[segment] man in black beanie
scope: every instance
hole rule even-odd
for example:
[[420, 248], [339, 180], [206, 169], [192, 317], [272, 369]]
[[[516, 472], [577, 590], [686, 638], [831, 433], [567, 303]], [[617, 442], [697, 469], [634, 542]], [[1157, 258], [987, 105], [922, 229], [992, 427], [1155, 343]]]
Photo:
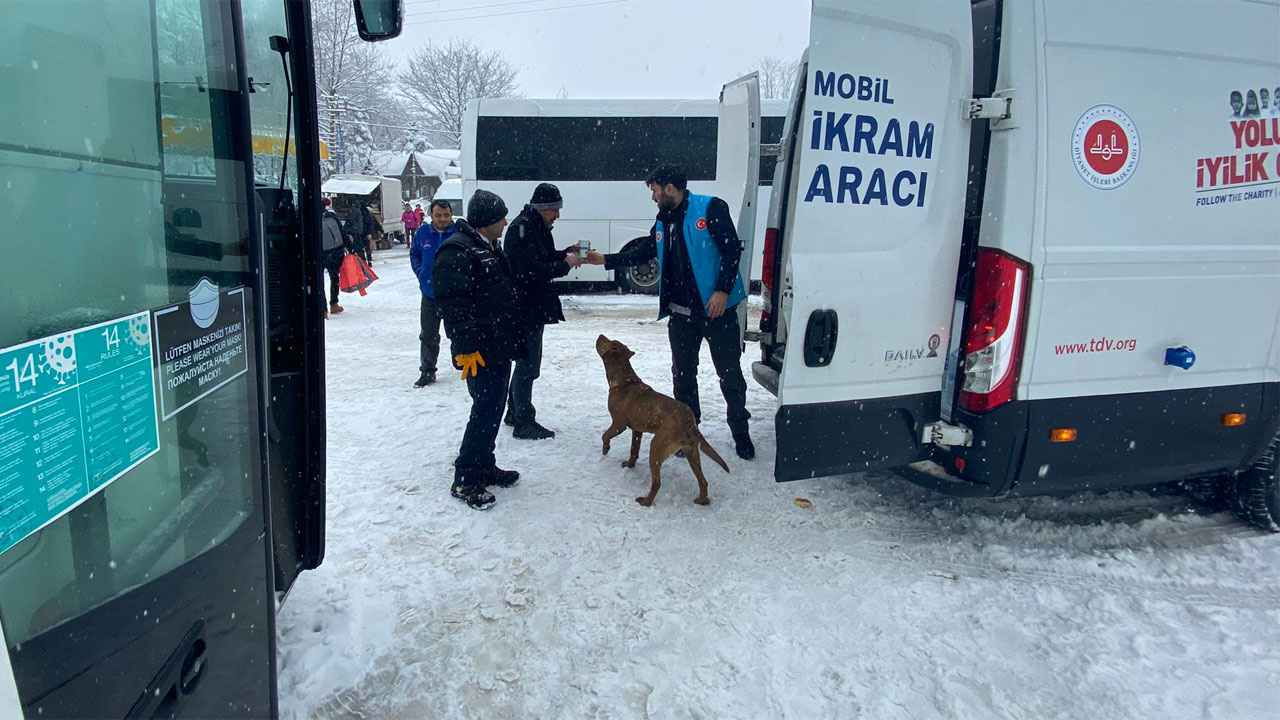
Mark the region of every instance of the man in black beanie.
[[577, 244], [560, 250], [556, 249], [551, 231], [563, 205], [561, 194], [555, 184], [543, 183], [537, 186], [530, 201], [507, 229], [503, 246], [513, 270], [527, 357], [515, 361], [505, 423], [514, 426], [513, 437], [520, 439], [546, 439], [554, 437], [555, 433], [538, 423], [532, 400], [533, 383], [539, 377], [545, 326], [564, 320], [561, 304], [552, 280], [565, 275], [580, 264]]
[[512, 487], [518, 482], [519, 472], [497, 469], [493, 451], [505, 404], [513, 359], [525, 355], [510, 266], [497, 241], [506, 225], [507, 208], [501, 198], [489, 191], [477, 190], [467, 205], [467, 218], [456, 222], [457, 232], [441, 244], [436, 256], [432, 279], [433, 291], [451, 342], [455, 367], [461, 370], [473, 403], [456, 462], [451, 494], [476, 509], [488, 509], [496, 500], [487, 487]]

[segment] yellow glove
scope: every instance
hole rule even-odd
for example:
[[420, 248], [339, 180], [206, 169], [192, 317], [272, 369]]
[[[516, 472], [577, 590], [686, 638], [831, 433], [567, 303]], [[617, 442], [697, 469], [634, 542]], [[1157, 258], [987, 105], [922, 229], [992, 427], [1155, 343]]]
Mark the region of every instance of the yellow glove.
[[456, 364], [462, 368], [462, 373], [461, 378], [464, 380], [468, 378], [468, 372], [472, 378], [478, 375], [478, 367], [485, 367], [485, 362], [479, 351], [464, 355], [456, 355], [454, 359]]

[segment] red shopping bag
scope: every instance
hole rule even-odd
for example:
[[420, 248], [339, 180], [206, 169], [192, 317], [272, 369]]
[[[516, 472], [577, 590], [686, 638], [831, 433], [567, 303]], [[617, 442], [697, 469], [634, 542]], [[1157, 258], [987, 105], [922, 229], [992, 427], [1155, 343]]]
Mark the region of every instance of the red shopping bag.
[[379, 278], [364, 260], [356, 254], [347, 254], [344, 259], [340, 268], [340, 290], [347, 293], [356, 292], [363, 296], [368, 294], [365, 289], [374, 281]]

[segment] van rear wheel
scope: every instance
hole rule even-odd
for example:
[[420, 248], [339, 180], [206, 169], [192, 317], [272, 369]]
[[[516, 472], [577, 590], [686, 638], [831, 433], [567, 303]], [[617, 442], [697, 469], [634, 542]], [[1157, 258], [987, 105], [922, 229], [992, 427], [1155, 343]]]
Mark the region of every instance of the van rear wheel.
[[1266, 452], [1250, 467], [1237, 475], [1234, 491], [1234, 503], [1236, 512], [1249, 523], [1261, 529], [1273, 532], [1280, 532], [1280, 437], [1276, 437], [1269, 446]]

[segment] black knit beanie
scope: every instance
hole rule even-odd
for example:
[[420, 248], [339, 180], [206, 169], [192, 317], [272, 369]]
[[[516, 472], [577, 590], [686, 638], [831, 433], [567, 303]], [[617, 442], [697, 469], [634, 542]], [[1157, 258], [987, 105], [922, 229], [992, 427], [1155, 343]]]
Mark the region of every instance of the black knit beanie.
[[504, 202], [497, 194], [484, 190], [476, 190], [467, 205], [466, 219], [469, 225], [477, 229], [485, 228], [502, 220], [508, 215], [508, 209]]
[[541, 183], [535, 189], [530, 202], [530, 206], [535, 210], [547, 210], [560, 209], [564, 206], [561, 194], [556, 185], [548, 183]]

